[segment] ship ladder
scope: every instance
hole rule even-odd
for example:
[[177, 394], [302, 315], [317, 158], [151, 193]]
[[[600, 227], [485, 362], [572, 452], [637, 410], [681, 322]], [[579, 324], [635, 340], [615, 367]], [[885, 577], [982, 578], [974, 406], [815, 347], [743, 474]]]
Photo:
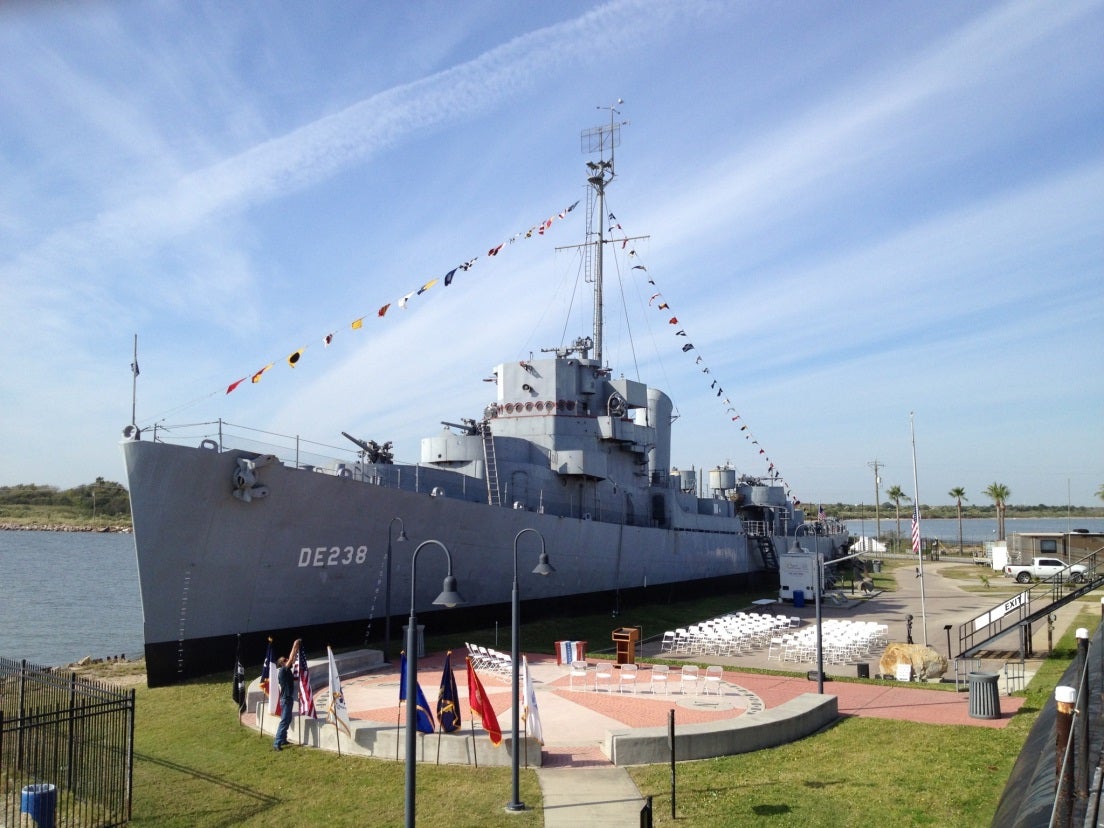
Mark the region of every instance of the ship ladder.
[[484, 419], [480, 428], [483, 440], [488, 494], [488, 504], [497, 506], [501, 504], [501, 498], [494, 441], [492, 432], [489, 423]]
[[759, 549], [764, 566], [769, 570], [779, 571], [779, 563], [776, 551], [771, 537], [767, 535], [754, 535], [755, 539]]

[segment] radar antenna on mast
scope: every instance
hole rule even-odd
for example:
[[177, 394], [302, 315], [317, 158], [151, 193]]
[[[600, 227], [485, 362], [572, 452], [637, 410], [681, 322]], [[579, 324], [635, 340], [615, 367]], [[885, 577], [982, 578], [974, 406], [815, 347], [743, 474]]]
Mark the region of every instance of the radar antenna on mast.
[[[597, 109], [608, 109], [610, 113], [610, 124], [584, 130], [581, 134], [581, 151], [586, 154], [599, 154], [600, 161], [587, 161], [588, 183], [595, 190], [597, 203], [596, 256], [587, 255], [591, 280], [594, 285], [594, 328], [593, 343], [595, 360], [601, 365], [603, 358], [603, 268], [604, 224], [606, 220], [605, 199], [605, 187], [615, 178], [614, 161], [614, 149], [620, 142], [620, 128], [629, 121], [618, 122], [615, 117], [621, 114], [617, 107], [623, 103], [623, 99], [618, 98], [615, 104]], [[595, 234], [594, 225], [595, 213], [588, 209], [587, 222], [587, 236], [588, 240]]]

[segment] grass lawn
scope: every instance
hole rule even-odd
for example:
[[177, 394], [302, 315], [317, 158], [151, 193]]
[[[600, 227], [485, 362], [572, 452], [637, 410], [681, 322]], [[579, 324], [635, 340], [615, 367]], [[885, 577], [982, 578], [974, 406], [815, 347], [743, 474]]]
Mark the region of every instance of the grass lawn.
[[[1027, 689], [1027, 702], [1006, 728], [939, 726], [875, 719], [847, 718], [817, 736], [775, 749], [720, 759], [679, 763], [676, 774], [677, 820], [671, 818], [671, 772], [667, 764], [629, 769], [643, 796], [653, 795], [655, 825], [712, 826], [987, 825], [991, 820], [1006, 780], [1033, 721], [1075, 653], [1074, 628], [1099, 624], [1099, 604], [1093, 596]], [[302, 824], [398, 826], [403, 824], [404, 764], [295, 747], [276, 754], [268, 738], [238, 724], [228, 673], [173, 687], [137, 689], [133, 824], [155, 826], [262, 826]], [[532, 810], [508, 815], [503, 808], [510, 795], [510, 769], [419, 765], [417, 769], [419, 823], [429, 826], [542, 825], [541, 796], [535, 770], [521, 770], [521, 797]], [[576, 619], [571, 635], [606, 642], [613, 626], [647, 620], [646, 636], [748, 604], [753, 594], [631, 608], [614, 622], [607, 613]], [[551, 652], [553, 641], [562, 636], [562, 625], [550, 620], [523, 625], [526, 651]], [[494, 629], [457, 631], [427, 638], [427, 649], [461, 648], [463, 640], [491, 643]]]

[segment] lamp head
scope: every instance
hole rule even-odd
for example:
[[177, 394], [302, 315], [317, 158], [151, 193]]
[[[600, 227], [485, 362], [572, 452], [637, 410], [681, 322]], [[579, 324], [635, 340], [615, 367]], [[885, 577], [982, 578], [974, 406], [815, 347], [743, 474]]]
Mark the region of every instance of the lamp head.
[[404, 542], [408, 541], [408, 537], [404, 527], [400, 525], [400, 532], [396, 538], [396, 542]]
[[533, 572], [535, 574], [546, 576], [555, 572], [555, 568], [550, 565], [547, 552], [542, 551], [539, 558], [539, 562]]
[[442, 592], [432, 603], [435, 605], [441, 605], [449, 608], [467, 603], [457, 591], [457, 583], [456, 578], [450, 574], [444, 578]]

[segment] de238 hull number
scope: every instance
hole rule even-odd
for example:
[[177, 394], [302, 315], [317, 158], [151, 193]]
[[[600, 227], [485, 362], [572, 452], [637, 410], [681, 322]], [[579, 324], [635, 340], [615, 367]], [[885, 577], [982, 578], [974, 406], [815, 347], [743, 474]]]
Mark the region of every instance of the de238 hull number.
[[323, 567], [357, 565], [364, 564], [367, 558], [368, 550], [366, 545], [356, 546], [334, 546], [302, 547], [299, 554], [298, 567]]

